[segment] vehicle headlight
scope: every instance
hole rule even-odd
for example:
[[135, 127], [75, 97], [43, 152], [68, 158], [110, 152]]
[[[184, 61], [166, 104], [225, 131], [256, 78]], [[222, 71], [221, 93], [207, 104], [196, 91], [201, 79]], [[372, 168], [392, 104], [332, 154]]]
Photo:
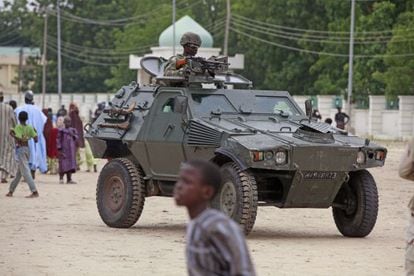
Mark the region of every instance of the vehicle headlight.
[[364, 152], [363, 151], [359, 151], [357, 155], [356, 163], [357, 162], [359, 164], [364, 164], [366, 160], [366, 156]]
[[286, 151], [279, 151], [277, 152], [276, 152], [275, 156], [275, 160], [277, 165], [281, 165], [287, 163], [287, 155]]
[[266, 151], [264, 155], [264, 158], [267, 160], [271, 160], [274, 156], [274, 155], [273, 151]]

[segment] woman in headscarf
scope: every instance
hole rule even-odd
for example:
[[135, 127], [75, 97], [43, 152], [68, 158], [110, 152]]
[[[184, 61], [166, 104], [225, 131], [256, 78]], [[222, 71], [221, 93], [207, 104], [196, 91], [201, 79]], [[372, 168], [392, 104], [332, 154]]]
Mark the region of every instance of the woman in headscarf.
[[85, 143], [83, 129], [83, 123], [79, 115], [79, 110], [76, 104], [72, 102], [69, 106], [69, 117], [71, 118], [72, 126], [72, 127], [76, 129], [78, 134], [78, 138], [76, 142], [76, 151], [77, 167], [77, 171], [78, 169], [79, 171], [82, 160], [81, 162], [80, 148], [84, 148], [85, 147]]
[[53, 121], [52, 123], [53, 115], [51, 109], [43, 109], [42, 112], [47, 116], [47, 120], [45, 124], [43, 132], [46, 142], [46, 151], [47, 155], [48, 169], [50, 174], [57, 174], [57, 160], [58, 154], [56, 141], [57, 137], [58, 129], [53, 126]]

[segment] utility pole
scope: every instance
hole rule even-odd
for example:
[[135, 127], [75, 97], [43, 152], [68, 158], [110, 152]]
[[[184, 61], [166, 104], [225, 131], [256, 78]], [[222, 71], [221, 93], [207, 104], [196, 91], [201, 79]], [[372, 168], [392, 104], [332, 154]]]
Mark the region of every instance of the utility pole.
[[22, 87], [22, 81], [23, 65], [23, 48], [20, 48], [19, 53], [19, 62], [18, 79], [18, 93], [23, 92], [21, 91]]
[[226, 21], [224, 38], [223, 55], [226, 56], [228, 55], [228, 46], [229, 32], [231, 16], [231, 5], [230, 0], [226, 0], [226, 11], [227, 9], [226, 16]]
[[176, 0], [172, 0], [172, 18], [173, 36], [173, 55], [177, 54], [176, 53], [176, 24], [175, 26], [176, 18]]
[[46, 85], [46, 63], [47, 57], [46, 59], [47, 51], [47, 31], [48, 15], [46, 10], [45, 8], [44, 19], [44, 26], [43, 43], [43, 47], [42, 66], [42, 108], [45, 108], [45, 103]]
[[58, 77], [58, 86], [59, 104], [59, 108], [61, 107], [62, 103], [62, 80], [61, 61], [61, 30], [60, 13], [60, 9], [59, 0], [57, 0], [57, 8], [56, 6], [57, 14], [57, 56], [58, 54], [57, 58], [58, 64], [57, 63]]
[[351, 117], [351, 110], [352, 112], [351, 105], [352, 94], [353, 74], [353, 65], [354, 45], [354, 35], [355, 15], [355, 0], [352, 0], [351, 5], [350, 33], [349, 50], [349, 62], [348, 83], [348, 89], [347, 110], [349, 116]]

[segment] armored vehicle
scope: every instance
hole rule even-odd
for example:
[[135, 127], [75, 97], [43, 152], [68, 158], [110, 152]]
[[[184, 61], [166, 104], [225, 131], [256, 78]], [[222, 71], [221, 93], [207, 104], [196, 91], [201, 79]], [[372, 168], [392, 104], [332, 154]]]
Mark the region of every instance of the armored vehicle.
[[366, 169], [384, 165], [387, 149], [368, 140], [348, 135], [327, 124], [311, 120], [312, 107], [309, 100], [305, 104], [305, 113], [286, 91], [253, 90], [250, 81], [239, 75], [227, 73], [225, 60], [213, 60], [189, 59], [186, 74], [178, 77], [163, 77], [163, 62], [160, 58], [148, 57], [141, 60], [141, 65], [153, 78], [152, 85], [141, 86], [134, 82], [121, 88], [114, 96], [109, 105], [93, 124], [84, 126], [95, 157], [108, 159], [99, 176], [96, 195], [99, 214], [104, 222], [110, 227], [127, 228], [134, 225], [142, 213], [146, 196], [172, 196], [173, 189], [181, 163], [185, 160], [197, 158], [211, 161], [221, 167], [223, 182], [211, 206], [222, 211], [239, 223], [247, 234], [251, 231], [255, 222], [258, 206], [273, 206], [281, 208], [332, 208], [334, 220], [338, 229], [344, 236], [363, 237], [369, 234], [375, 225], [378, 209], [378, 194], [375, 180]]

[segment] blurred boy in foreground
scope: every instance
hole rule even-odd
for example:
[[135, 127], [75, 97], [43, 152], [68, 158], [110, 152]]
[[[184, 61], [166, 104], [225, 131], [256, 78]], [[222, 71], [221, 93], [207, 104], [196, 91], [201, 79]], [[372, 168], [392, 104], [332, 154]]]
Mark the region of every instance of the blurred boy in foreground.
[[186, 240], [187, 244], [186, 253], [188, 271], [189, 275], [255, 275], [255, 273], [245, 241], [244, 236], [238, 224], [219, 211], [208, 208], [210, 202], [217, 192], [221, 182], [221, 177], [220, 172], [217, 166], [206, 161], [200, 160], [194, 160], [183, 163], [180, 170], [179, 177], [174, 190], [174, 198], [177, 205], [186, 207], [191, 219], [187, 227], [187, 235]]

